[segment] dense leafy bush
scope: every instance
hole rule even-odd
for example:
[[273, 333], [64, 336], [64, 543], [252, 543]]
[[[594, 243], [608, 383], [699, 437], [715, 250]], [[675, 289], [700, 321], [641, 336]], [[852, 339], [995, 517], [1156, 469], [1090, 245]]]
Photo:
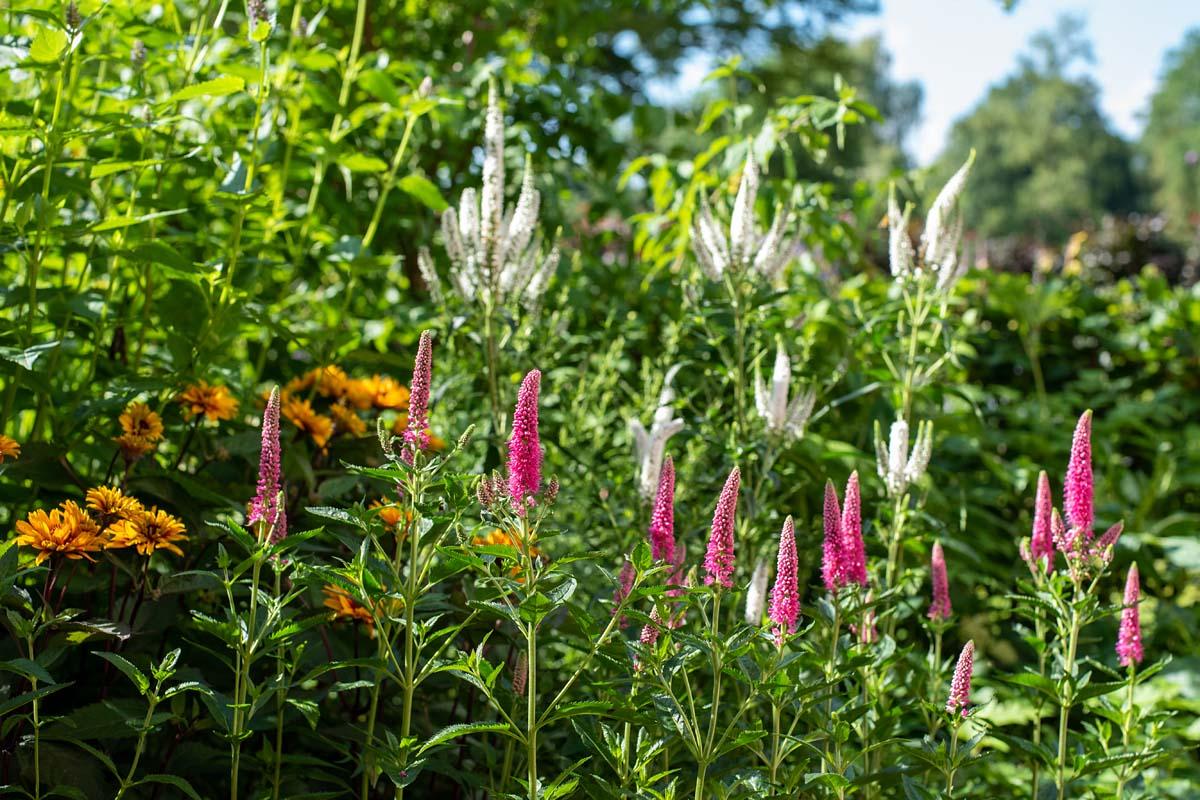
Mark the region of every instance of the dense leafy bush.
[[[4, 268], [0, 520], [12, 534], [0, 548], [0, 787], [29, 797], [675, 797], [1193, 796], [1198, 781], [1195, 666], [1199, 417], [1195, 392], [1200, 298], [1149, 269], [1115, 283], [1085, 257], [1029, 275], [966, 269], [957, 245], [968, 165], [928, 204], [915, 248], [916, 213], [885, 186], [813, 184], [799, 178], [877, 114], [852, 89], [754, 104], [715, 96], [695, 126], [706, 147], [684, 158], [573, 140], [572, 114], [624, 125], [573, 93], [519, 34], [494, 44], [505, 60], [456, 62], [444, 72], [387, 47], [398, 36], [362, 3], [276, 18], [262, 5], [128, 3], [6, 10], [0, 167]], [[736, 86], [747, 77], [732, 61], [713, 75]]]

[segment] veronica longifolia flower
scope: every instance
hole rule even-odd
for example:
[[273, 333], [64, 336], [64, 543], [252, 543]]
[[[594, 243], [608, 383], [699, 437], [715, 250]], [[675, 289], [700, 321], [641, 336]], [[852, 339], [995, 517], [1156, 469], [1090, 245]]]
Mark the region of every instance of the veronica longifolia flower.
[[663, 465], [652, 511], [649, 533], [653, 557], [656, 561], [673, 564], [675, 559], [674, 508], [675, 471], [671, 457], [667, 456]]
[[843, 547], [841, 532], [841, 513], [836, 489], [831, 480], [827, 480], [825, 488], [823, 512], [824, 531], [822, 561], [822, 576], [826, 589], [831, 592], [835, 592], [844, 584], [844, 572], [842, 551]]
[[414, 452], [428, 449], [430, 440], [428, 412], [432, 378], [432, 332], [424, 331], [420, 336], [417, 353], [415, 358], [408, 407], [408, 425], [404, 434], [406, 446], [402, 454], [406, 463], [412, 464]]
[[782, 343], [778, 341], [770, 388], [769, 391], [759, 372], [755, 377], [755, 400], [758, 413], [764, 419], [768, 433], [772, 435], [798, 439], [803, 436], [806, 424], [812, 413], [815, 400], [815, 392], [810, 388], [799, 393], [789, 402], [788, 396], [791, 380], [791, 368], [790, 361]]
[[788, 258], [791, 244], [784, 241], [784, 231], [790, 217], [776, 206], [774, 220], [766, 233], [760, 235], [755, 211], [759, 182], [758, 166], [752, 151], [745, 162], [731, 216], [728, 240], [724, 235], [713, 215], [706, 196], [702, 195], [692, 226], [692, 248], [702, 269], [711, 280], [720, 281], [726, 272], [741, 274], [755, 271], [769, 282], [774, 282]]
[[842, 575], [845, 583], [856, 583], [865, 588], [868, 582], [865, 558], [865, 545], [862, 533], [861, 498], [858, 474], [854, 470], [848, 479], [845, 491], [841, 522], [841, 547]]
[[787, 516], [781, 533], [777, 559], [777, 571], [775, 583], [771, 595], [769, 613], [771, 621], [776, 625], [775, 635], [777, 645], [782, 646], [784, 633], [794, 633], [800, 613], [798, 578], [798, 561], [795, 538], [793, 517]]
[[1121, 667], [1140, 663], [1144, 657], [1141, 633], [1139, 605], [1140, 599], [1140, 580], [1137, 566], [1135, 562], [1130, 566], [1124, 591], [1123, 606], [1116, 649]]
[[1038, 480], [1032, 534], [1024, 557], [1034, 575], [1048, 573], [1052, 567], [1055, 547], [1052, 532], [1052, 518], [1053, 504], [1051, 490], [1046, 472], [1041, 471]]
[[912, 206], [907, 204], [902, 212], [897, 201], [894, 183], [889, 188], [888, 222], [889, 234], [889, 263], [891, 274], [898, 278], [907, 278], [913, 274], [915, 267], [915, 258], [913, 246], [908, 234]]
[[963, 228], [963, 220], [960, 200], [975, 157], [973, 150], [966, 162], [947, 182], [933, 202], [927, 215], [922, 241], [925, 266], [937, 275], [937, 287], [945, 291], [953, 286], [965, 271], [967, 264], [959, 262], [959, 245]]
[[736, 466], [728, 476], [715, 509], [710, 532], [704, 565], [706, 573], [705, 583], [709, 585], [716, 583], [725, 588], [731, 588], [733, 584], [732, 579], [735, 563], [735, 550], [734, 535], [740, 478], [740, 471]]
[[932, 601], [928, 613], [929, 618], [935, 620], [948, 620], [952, 614], [952, 607], [949, 593], [947, 569], [943, 549], [940, 542], [935, 542], [932, 552], [931, 567]]
[[946, 708], [947, 713], [953, 715], [960, 712], [963, 717], [967, 716], [968, 712], [973, 666], [974, 646], [973, 641], [969, 641], [964, 647], [958, 659], [954, 672]]
[[877, 459], [877, 473], [884, 482], [888, 495], [894, 498], [903, 495], [910, 485], [920, 480], [928, 467], [932, 451], [932, 423], [927, 421], [918, 424], [917, 435], [911, 451], [909, 451], [909, 426], [903, 418], [898, 418], [890, 428], [888, 440], [884, 442], [878, 422], [875, 427], [875, 443]]
[[1091, 430], [1092, 412], [1088, 409], [1080, 418], [1074, 431], [1069, 462], [1064, 483], [1064, 511], [1067, 525], [1071, 532], [1072, 539], [1081, 536], [1084, 542], [1090, 542], [1093, 536], [1094, 516], [1094, 487], [1091, 457]]
[[[456, 291], [468, 302], [493, 307], [519, 298], [526, 306], [535, 307], [558, 265], [559, 251], [554, 247], [543, 257], [538, 228], [540, 194], [534, 186], [534, 175], [528, 159], [516, 206], [505, 210], [504, 119], [494, 85], [489, 88], [484, 137], [483, 186], [478, 192], [472, 188], [464, 189], [457, 209], [448, 208], [441, 217], [444, 244], [451, 266], [451, 280]], [[423, 266], [421, 271], [430, 289], [439, 284], [430, 262], [427, 270], [435, 276], [432, 281]]]
[[527, 505], [532, 505], [535, 497], [541, 487], [541, 473], [542, 455], [538, 427], [538, 400], [541, 372], [535, 369], [529, 372], [523, 379], [512, 421], [512, 431], [508, 442], [507, 461], [509, 495], [514, 509], [519, 514], [523, 514]]
[[271, 393], [262, 419], [260, 463], [256, 495], [252, 502], [246, 525], [261, 523], [269, 527], [271, 543], [281, 541], [287, 534], [286, 512], [281, 502], [282, 482], [280, 434], [280, 391], [276, 386]]
[[629, 427], [634, 437], [635, 455], [639, 464], [639, 490], [644, 498], [649, 499], [655, 496], [659, 483], [667, 440], [683, 429], [683, 420], [675, 417], [671, 405], [675, 396], [671, 384], [680, 366], [674, 366], [666, 373], [649, 432], [637, 419], [629, 419]]

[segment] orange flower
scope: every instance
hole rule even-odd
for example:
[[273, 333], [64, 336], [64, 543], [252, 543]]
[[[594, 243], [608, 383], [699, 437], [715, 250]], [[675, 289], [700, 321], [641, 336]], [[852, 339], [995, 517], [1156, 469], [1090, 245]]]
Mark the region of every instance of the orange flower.
[[317, 446], [324, 449], [332, 435], [334, 423], [332, 419], [316, 412], [309, 401], [295, 398], [289, 398], [282, 403], [281, 414], [299, 429], [309, 435]]
[[17, 545], [35, 548], [38, 552], [35, 563], [40, 564], [55, 553], [60, 553], [70, 559], [77, 560], [81, 558], [94, 561], [89, 554], [103, 549], [105, 543], [95, 522], [74, 501], [66, 501], [58, 508], [47, 512], [41, 509], [30, 512], [26, 519], [16, 522]]
[[146, 404], [142, 402], [134, 402], [129, 404], [119, 418], [124, 436], [143, 440], [147, 445], [153, 445], [163, 438], [163, 426], [160, 416]]
[[86, 494], [86, 505], [101, 531], [121, 520], [133, 519], [143, 512], [143, 506], [137, 499], [124, 494], [120, 489], [104, 486], [100, 486], [88, 490]]
[[174, 543], [188, 539], [184, 532], [186, 528], [179, 519], [155, 507], [151, 507], [127, 519], [120, 520], [109, 528], [110, 540], [108, 547], [115, 549], [134, 546], [141, 555], [149, 556], [158, 549], [165, 549], [182, 557], [183, 551]]
[[113, 438], [118, 444], [125, 459], [129, 461], [133, 461], [141, 457], [154, 450], [155, 446], [148, 440], [143, 437], [128, 434]]
[[408, 387], [387, 376], [382, 376], [377, 374], [367, 381], [372, 393], [372, 400], [374, 407], [382, 409], [407, 409], [409, 397], [409, 391]]
[[350, 596], [344, 589], [331, 585], [325, 585], [322, 590], [326, 596], [323, 605], [332, 610], [333, 620], [347, 620], [365, 624], [372, 640], [375, 636], [374, 618], [370, 609]]
[[385, 499], [381, 499], [370, 502], [369, 509], [379, 509], [378, 516], [388, 530], [395, 530], [400, 523], [409, 519], [409, 512], [399, 507], [389, 500]]
[[367, 425], [356, 413], [342, 402], [337, 402], [329, 409], [334, 421], [337, 432], [344, 433], [353, 437], [360, 437], [366, 433]]
[[[473, 543], [477, 545], [496, 545], [512, 547], [521, 552], [521, 540], [517, 531], [506, 531], [499, 529], [494, 529], [486, 534], [478, 535], [473, 538]], [[539, 548], [531, 542], [528, 547], [529, 555], [535, 559], [541, 556]], [[518, 576], [522, 571], [522, 566], [519, 562], [510, 569], [510, 575]], [[524, 582], [524, 578], [518, 578], [519, 582]]]
[[439, 452], [445, 450], [447, 445], [445, 440], [439, 436], [430, 432], [429, 435], [429, 448], [435, 452]]
[[205, 381], [201, 380], [185, 389], [176, 399], [183, 405], [184, 416], [189, 419], [201, 413], [209, 421], [228, 420], [234, 418], [239, 402], [233, 398], [227, 387], [220, 385], [210, 385]]
[[13, 439], [5, 435], [0, 434], [0, 463], [3, 463], [6, 457], [16, 460], [20, 456], [21, 448], [19, 443]]

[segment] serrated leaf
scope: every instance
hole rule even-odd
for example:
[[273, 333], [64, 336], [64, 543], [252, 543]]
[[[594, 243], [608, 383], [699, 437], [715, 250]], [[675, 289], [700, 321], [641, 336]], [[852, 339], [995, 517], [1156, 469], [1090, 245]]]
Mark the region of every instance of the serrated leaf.
[[432, 748], [458, 737], [474, 733], [493, 732], [509, 732], [509, 725], [502, 723], [465, 723], [447, 726], [443, 728], [423, 743], [417, 752], [418, 756]]
[[31, 58], [35, 61], [42, 63], [48, 63], [56, 61], [68, 45], [69, 39], [65, 32], [56, 28], [40, 27], [32, 42], [29, 52]]
[[115, 653], [107, 652], [94, 652], [95, 655], [111, 663], [136, 685], [140, 693], [145, 695], [149, 689], [150, 683], [149, 678], [136, 666], [123, 657]]

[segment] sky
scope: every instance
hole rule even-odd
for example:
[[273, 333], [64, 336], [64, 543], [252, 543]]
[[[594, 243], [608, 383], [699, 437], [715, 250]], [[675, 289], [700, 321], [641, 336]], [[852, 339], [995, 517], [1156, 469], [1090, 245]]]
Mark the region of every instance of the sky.
[[1012, 11], [1005, 12], [999, 0], [881, 0], [881, 14], [857, 18], [838, 27], [837, 32], [852, 39], [879, 34], [893, 57], [893, 76], [900, 80], [918, 80], [924, 87], [923, 118], [907, 145], [920, 166], [935, 160], [954, 121], [968, 112], [982, 99], [988, 88], [1012, 73], [1018, 56], [1033, 34], [1052, 27], [1062, 13], [1080, 13], [1087, 19], [1086, 33], [1093, 42], [1095, 62], [1088, 70], [1101, 88], [1101, 107], [1116, 129], [1127, 137], [1137, 136], [1143, 127], [1140, 117], [1157, 82], [1166, 52], [1181, 43], [1188, 28], [1200, 27], [1200, 2], [1196, 0], [1020, 0]]

